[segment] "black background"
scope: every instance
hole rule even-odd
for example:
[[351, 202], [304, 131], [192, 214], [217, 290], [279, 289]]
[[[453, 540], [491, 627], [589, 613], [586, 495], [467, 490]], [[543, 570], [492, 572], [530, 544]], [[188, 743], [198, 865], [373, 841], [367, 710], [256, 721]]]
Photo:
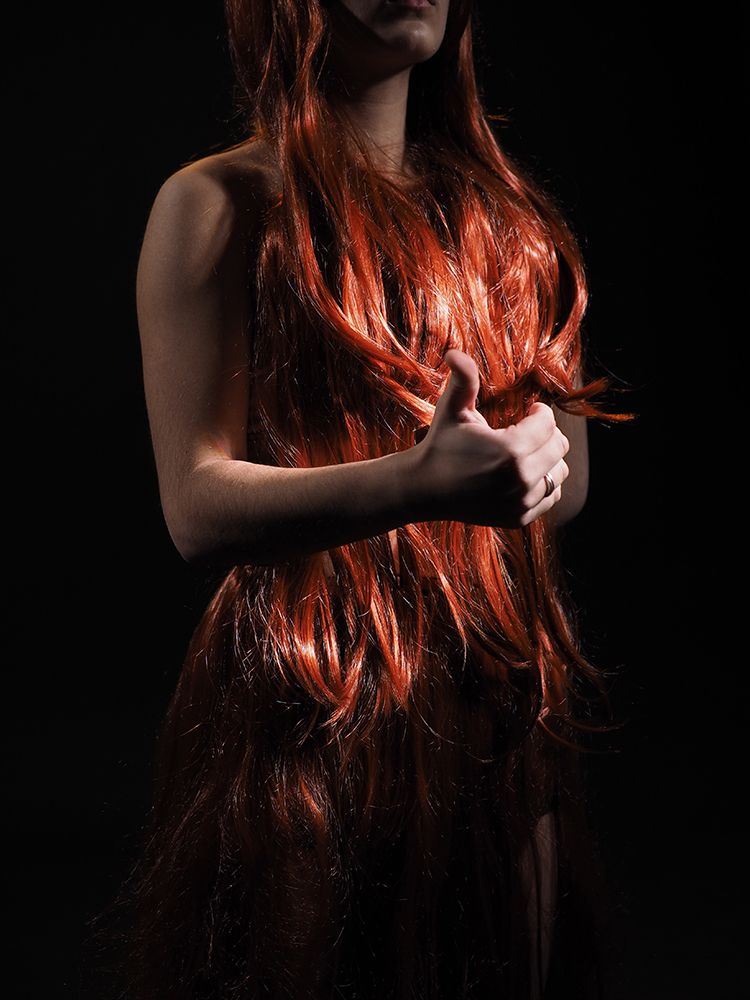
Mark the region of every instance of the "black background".
[[[537, 5], [520, 10], [484, 2], [481, 74], [488, 111], [504, 113], [503, 142], [557, 197], [583, 243], [593, 295], [586, 329], [593, 363], [629, 393], [617, 403], [639, 414], [631, 425], [591, 429], [592, 481], [588, 507], [567, 532], [568, 561], [590, 656], [616, 677], [612, 697], [622, 728], [608, 741], [614, 750], [589, 762], [593, 818], [605, 847], [619, 955], [612, 1000], [729, 997], [739, 994], [737, 916], [742, 845], [738, 807], [742, 664], [734, 571], [742, 522], [742, 458], [731, 457], [728, 407], [740, 370], [738, 324], [728, 304], [735, 281], [730, 240], [739, 188], [727, 178], [733, 102], [725, 43], [733, 28], [678, 18], [647, 6]], [[6, 189], [9, 214], [21, 218], [11, 276], [8, 466], [14, 515], [8, 524], [9, 550], [22, 556], [9, 573], [15, 601], [6, 633], [11, 833], [17, 836], [7, 862], [20, 890], [13, 908], [20, 982], [14, 997], [76, 997], [86, 923], [111, 900], [134, 855], [148, 797], [149, 763], [155, 730], [175, 682], [188, 638], [213, 582], [181, 564], [161, 520], [143, 400], [133, 291], [138, 252], [151, 203], [162, 181], [183, 163], [238, 139], [220, 1], [135, 0], [127, 6], [34, 12], [21, 40], [16, 81], [21, 116], [7, 160], [18, 172]]]

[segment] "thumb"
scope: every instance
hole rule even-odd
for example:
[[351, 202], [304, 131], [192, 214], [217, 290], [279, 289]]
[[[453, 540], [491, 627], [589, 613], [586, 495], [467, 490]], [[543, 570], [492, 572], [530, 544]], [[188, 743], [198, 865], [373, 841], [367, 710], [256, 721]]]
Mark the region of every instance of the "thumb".
[[476, 364], [471, 357], [461, 351], [453, 349], [447, 352], [444, 359], [451, 371], [449, 383], [439, 400], [436, 409], [436, 416], [438, 412], [449, 415], [453, 419], [465, 418], [469, 415], [463, 411], [471, 411], [478, 417], [478, 413], [475, 409], [475, 404], [479, 389], [479, 374]]

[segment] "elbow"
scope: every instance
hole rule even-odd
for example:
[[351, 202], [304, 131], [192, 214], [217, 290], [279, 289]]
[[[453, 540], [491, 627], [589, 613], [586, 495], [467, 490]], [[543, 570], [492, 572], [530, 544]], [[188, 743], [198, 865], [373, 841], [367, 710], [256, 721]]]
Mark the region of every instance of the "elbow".
[[264, 562], [263, 558], [254, 557], [251, 551], [240, 550], [232, 544], [216, 539], [210, 533], [170, 530], [172, 541], [183, 560], [193, 568], [211, 570], [227, 570], [238, 565], [258, 565]]
[[184, 561], [191, 566], [209, 568], [215, 565], [216, 547], [212, 542], [207, 532], [198, 530], [183, 519], [171, 518], [165, 515], [167, 526], [173, 544]]
[[253, 562], [238, 551], [235, 540], [239, 530], [235, 519], [230, 517], [227, 502], [222, 502], [221, 483], [216, 481], [212, 468], [194, 468], [186, 475], [166, 477], [160, 483], [162, 511], [171, 540], [183, 560], [190, 566], [206, 569], [224, 569], [243, 562]]
[[279, 560], [269, 555], [262, 543], [262, 539], [243, 531], [242, 540], [237, 539], [230, 527], [202, 512], [182, 513], [178, 516], [165, 510], [165, 518], [171, 539], [180, 555], [187, 564], [195, 568], [226, 570], [239, 565], [267, 565]]
[[162, 507], [168, 531], [174, 545], [183, 560], [190, 566], [207, 569], [230, 567], [240, 561], [231, 551], [213, 519], [197, 510], [183, 509], [175, 509], [165, 502]]

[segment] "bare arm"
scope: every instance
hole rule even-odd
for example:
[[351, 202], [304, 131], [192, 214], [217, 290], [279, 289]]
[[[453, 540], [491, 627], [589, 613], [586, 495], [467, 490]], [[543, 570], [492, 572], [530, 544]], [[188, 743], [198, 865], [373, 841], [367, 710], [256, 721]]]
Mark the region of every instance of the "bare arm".
[[[567, 476], [567, 440], [556, 427], [551, 409], [538, 403], [526, 419], [506, 430], [491, 430], [473, 407], [478, 385], [473, 361], [456, 351], [446, 356], [453, 373], [426, 438], [413, 448], [378, 459], [315, 469], [279, 469], [247, 461], [246, 434], [249, 377], [245, 333], [249, 316], [244, 250], [247, 235], [260, 221], [259, 198], [237, 198], [216, 172], [197, 164], [172, 177], [159, 194], [149, 223], [139, 267], [138, 300], [146, 393], [165, 518], [178, 550], [190, 561], [271, 563], [296, 554], [319, 551], [390, 530], [408, 522], [441, 518], [516, 528], [534, 519], [560, 499], [560, 485]], [[543, 476], [550, 471], [559, 489], [546, 498]]]
[[556, 525], [563, 525], [578, 515], [586, 502], [589, 482], [589, 463], [587, 421], [585, 417], [571, 415], [554, 407], [553, 409], [557, 425], [569, 441], [570, 449], [565, 459], [569, 469], [569, 476], [566, 480], [560, 500], [553, 508], [552, 516]]

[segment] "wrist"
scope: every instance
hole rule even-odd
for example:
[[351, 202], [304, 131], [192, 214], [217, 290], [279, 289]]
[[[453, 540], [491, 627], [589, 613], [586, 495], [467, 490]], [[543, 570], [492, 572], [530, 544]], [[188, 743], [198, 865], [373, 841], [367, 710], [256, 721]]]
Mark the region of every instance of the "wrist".
[[425, 472], [425, 453], [424, 442], [388, 457], [393, 459], [392, 476], [394, 499], [402, 524], [413, 523], [436, 519], [436, 512], [433, 508], [435, 499], [430, 487], [429, 478]]

